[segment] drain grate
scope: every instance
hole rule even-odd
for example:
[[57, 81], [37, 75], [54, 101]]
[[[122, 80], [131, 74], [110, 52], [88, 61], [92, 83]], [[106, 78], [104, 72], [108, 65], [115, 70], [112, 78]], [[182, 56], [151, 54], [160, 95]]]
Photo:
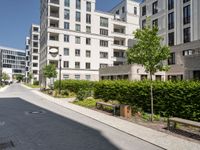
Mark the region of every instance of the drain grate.
[[38, 110], [36, 111], [32, 111], [24, 112], [27, 114], [44, 114], [46, 112], [42, 110]]
[[5, 150], [3, 149], [11, 148], [15, 147], [13, 141], [7, 141], [9, 142], [0, 143], [0, 150]]

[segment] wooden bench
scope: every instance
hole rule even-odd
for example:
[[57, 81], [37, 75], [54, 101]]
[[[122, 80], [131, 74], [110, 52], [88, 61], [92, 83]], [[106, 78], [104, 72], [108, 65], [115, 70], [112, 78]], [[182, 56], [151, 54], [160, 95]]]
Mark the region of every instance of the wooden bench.
[[170, 128], [171, 122], [175, 123], [173, 125], [174, 128], [176, 128], [177, 123], [188, 125], [193, 127], [200, 128], [200, 122], [197, 122], [184, 119], [173, 117], [175, 118], [169, 118], [168, 121], [168, 131]]
[[103, 106], [107, 106], [113, 108], [113, 115], [116, 115], [116, 108], [117, 110], [120, 106], [121, 105], [116, 105], [103, 102], [96, 102], [96, 108], [99, 109], [97, 108], [102, 108], [103, 110]]

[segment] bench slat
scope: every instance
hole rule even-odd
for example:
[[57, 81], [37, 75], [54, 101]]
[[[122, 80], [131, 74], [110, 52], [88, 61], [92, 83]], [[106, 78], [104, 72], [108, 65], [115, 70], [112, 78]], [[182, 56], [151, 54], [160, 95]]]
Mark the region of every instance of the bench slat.
[[169, 121], [172, 122], [182, 123], [188, 125], [196, 127], [200, 127], [200, 122], [197, 122], [193, 121], [180, 118], [175, 118], [177, 117], [173, 118], [169, 118]]

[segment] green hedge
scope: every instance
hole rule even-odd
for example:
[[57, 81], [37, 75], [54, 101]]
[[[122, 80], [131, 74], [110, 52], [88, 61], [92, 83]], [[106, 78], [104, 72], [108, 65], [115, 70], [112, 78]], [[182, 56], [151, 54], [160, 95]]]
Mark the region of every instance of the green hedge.
[[[87, 90], [91, 89], [91, 91], [94, 86], [95, 82], [83, 80], [62, 80], [61, 83], [61, 89], [64, 90], [70, 90], [68, 91], [73, 92], [77, 94], [80, 90], [85, 89], [89, 89]], [[59, 88], [59, 81], [56, 81], [54, 84], [54, 88], [57, 89]]]
[[[200, 121], [200, 82], [186, 81], [172, 82], [154, 82], [153, 84], [154, 106], [154, 110], [156, 114], [160, 114], [163, 116], [174, 116], [193, 120]], [[102, 81], [95, 84], [95, 98], [100, 98], [106, 100], [117, 100], [123, 103], [127, 104], [141, 108], [146, 112], [150, 112], [150, 82], [148, 81], [133, 82], [125, 81]]]
[[[193, 120], [200, 121], [200, 82], [188, 81], [183, 81], [173, 82], [167, 81], [169, 82], [153, 82], [154, 107], [154, 112], [163, 116], [173, 116]], [[123, 104], [128, 104], [134, 106], [138, 108], [142, 108], [142, 110], [146, 112], [150, 112], [150, 81], [140, 81], [136, 82], [136, 81], [132, 82], [128, 81], [104, 81], [96, 82], [77, 80], [63, 80], [62, 83], [62, 90], [68, 90], [77, 94], [80, 93], [83, 95], [83, 90], [89, 91], [92, 90], [94, 91], [94, 97], [98, 99], [102, 99], [106, 101], [109, 100], [117, 100]], [[55, 83], [55, 88], [58, 89], [58, 80]]]

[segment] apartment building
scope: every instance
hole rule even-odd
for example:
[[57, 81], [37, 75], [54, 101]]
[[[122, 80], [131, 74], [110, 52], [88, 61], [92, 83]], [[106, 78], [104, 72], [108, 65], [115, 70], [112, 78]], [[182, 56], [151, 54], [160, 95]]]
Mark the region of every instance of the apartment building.
[[[40, 50], [40, 70], [41, 74], [40, 79], [43, 84], [45, 79], [42, 75], [42, 68], [47, 65], [52, 63], [59, 67], [59, 59], [61, 59], [61, 65], [62, 69], [61, 74], [61, 79], [72, 79], [95, 80], [99, 80], [99, 68], [116, 65], [120, 65], [126, 63], [125, 52], [128, 47], [133, 45], [133, 37], [132, 33], [139, 27], [139, 3], [132, 0], [124, 0], [109, 12], [103, 12], [95, 9], [96, 4], [96, 0], [47, 0], [45, 1], [41, 0], [41, 22], [40, 26], [41, 30]], [[51, 51], [57, 51], [57, 55], [51, 55]]]
[[147, 22], [146, 17], [150, 17], [150, 25], [157, 25], [159, 29], [159, 35], [163, 37], [163, 44], [171, 46], [171, 56], [168, 62], [171, 68], [166, 74], [168, 79], [200, 79], [200, 25], [199, 27], [200, 21], [200, 0], [144, 0], [140, 5], [140, 27], [143, 28]]
[[36, 80], [39, 81], [39, 60], [40, 52], [39, 54], [40, 46], [40, 26], [38, 25], [32, 24], [30, 30], [29, 35], [29, 39], [26, 39], [26, 43], [28, 47], [27, 47], [28, 49], [26, 50], [27, 60], [28, 58], [27, 63], [27, 70], [28, 68], [27, 74], [32, 74], [32, 79], [31, 83], [32, 82]]
[[10, 78], [11, 82], [13, 80], [15, 75], [20, 74], [25, 75], [25, 60], [26, 62], [25, 54], [24, 50], [22, 50], [6, 47], [0, 46], [2, 66], [2, 72], [4, 72], [8, 74]]
[[25, 74], [26, 82], [28, 82], [29, 75], [30, 65], [30, 38], [28, 37], [26, 37], [25, 46], [26, 44], [25, 49], [26, 61]]

